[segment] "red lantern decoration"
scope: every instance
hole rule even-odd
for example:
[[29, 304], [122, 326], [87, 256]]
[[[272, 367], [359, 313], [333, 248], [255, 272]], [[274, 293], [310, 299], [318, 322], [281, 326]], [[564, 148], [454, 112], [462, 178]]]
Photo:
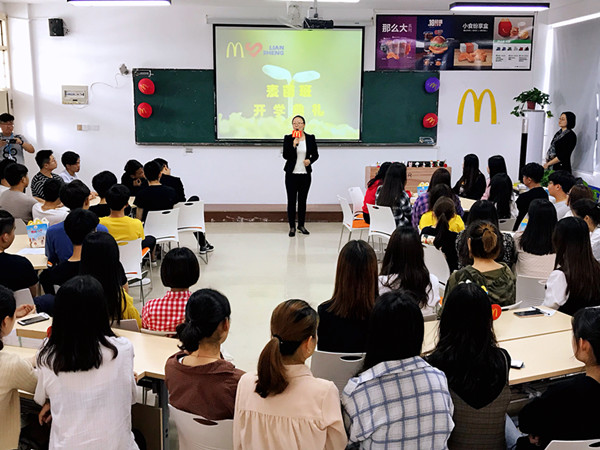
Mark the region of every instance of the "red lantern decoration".
[[139, 80], [138, 84], [138, 88], [142, 94], [150, 95], [154, 94], [155, 90], [155, 86], [153, 82], [153, 81], [148, 78], [143, 78]]
[[145, 102], [138, 104], [137, 110], [138, 114], [143, 118], [147, 119], [148, 118], [152, 115], [152, 109], [151, 105]]
[[423, 121], [423, 126], [426, 128], [432, 128], [436, 126], [437, 126], [438, 120], [438, 116], [434, 113], [429, 113], [424, 116]]
[[493, 320], [497, 320], [501, 315], [502, 311], [501, 306], [497, 304], [492, 304], [491, 306], [492, 310], [492, 314]]

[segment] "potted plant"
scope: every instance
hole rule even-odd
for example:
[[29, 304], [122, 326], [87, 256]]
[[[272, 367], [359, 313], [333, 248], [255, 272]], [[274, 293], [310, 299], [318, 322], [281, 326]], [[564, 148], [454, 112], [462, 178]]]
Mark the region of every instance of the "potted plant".
[[[545, 93], [534, 87], [534, 88], [527, 91], [524, 91], [513, 99], [519, 103], [511, 112], [511, 114], [517, 117], [524, 116], [523, 109], [527, 103], [527, 109], [535, 109], [535, 105], [540, 105], [544, 110], [544, 106], [548, 105], [552, 102], [549, 102], [549, 95]], [[547, 117], [549, 118], [553, 117], [553, 116], [550, 110], [546, 110]]]

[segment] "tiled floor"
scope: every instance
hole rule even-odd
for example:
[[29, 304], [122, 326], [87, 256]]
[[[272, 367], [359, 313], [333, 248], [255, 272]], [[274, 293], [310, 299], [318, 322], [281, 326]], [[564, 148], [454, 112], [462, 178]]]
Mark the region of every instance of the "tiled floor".
[[[288, 229], [285, 223], [207, 223], [207, 238], [215, 247], [215, 251], [209, 255], [209, 263], [200, 262], [201, 272], [200, 280], [191, 290], [207, 287], [218, 290], [228, 297], [232, 310], [232, 323], [230, 335], [224, 346], [233, 357], [235, 365], [246, 372], [255, 370], [258, 357], [269, 336], [269, 322], [271, 313], [276, 305], [286, 299], [297, 298], [307, 300], [314, 308], [332, 296], [341, 223], [310, 223], [306, 226], [312, 234], [308, 236], [298, 235], [292, 238], [287, 235]], [[154, 270], [154, 287], [147, 298], [163, 296], [165, 289], [160, 281], [160, 270]], [[182, 244], [196, 250], [195, 241], [191, 235], [182, 235]], [[134, 298], [140, 295], [133, 288]], [[358, 239], [359, 233], [355, 232], [353, 238]], [[141, 310], [141, 302], [135, 305]], [[347, 239], [346, 231], [343, 240]]]

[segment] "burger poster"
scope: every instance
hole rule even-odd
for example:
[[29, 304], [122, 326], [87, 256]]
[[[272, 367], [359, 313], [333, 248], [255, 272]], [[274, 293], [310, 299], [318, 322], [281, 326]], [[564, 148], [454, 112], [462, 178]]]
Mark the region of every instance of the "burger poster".
[[533, 16], [519, 17], [448, 15], [433, 16], [377, 15], [376, 24], [376, 70], [503, 70], [529, 70], [531, 66], [531, 58], [533, 27]]

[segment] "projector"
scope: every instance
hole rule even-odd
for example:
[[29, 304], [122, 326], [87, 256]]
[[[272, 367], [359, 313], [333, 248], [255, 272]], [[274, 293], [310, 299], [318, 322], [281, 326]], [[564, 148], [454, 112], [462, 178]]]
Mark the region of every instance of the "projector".
[[305, 18], [303, 24], [303, 29], [332, 29], [334, 26], [333, 20], [326, 20], [314, 18]]

